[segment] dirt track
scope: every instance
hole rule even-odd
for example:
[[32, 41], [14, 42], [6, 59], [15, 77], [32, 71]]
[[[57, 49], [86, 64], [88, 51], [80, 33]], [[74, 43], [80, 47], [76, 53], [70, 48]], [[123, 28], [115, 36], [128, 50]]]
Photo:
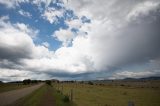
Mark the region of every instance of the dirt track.
[[21, 98], [29, 94], [43, 85], [44, 84], [40, 84], [36, 85], [29, 87], [21, 89], [10, 91], [2, 93], [0, 93], [0, 106], [3, 106], [8, 105]]
[[41, 102], [39, 106], [55, 106], [55, 102], [54, 98], [52, 94], [53, 90], [53, 88], [49, 86], [47, 86], [46, 91], [41, 99]]

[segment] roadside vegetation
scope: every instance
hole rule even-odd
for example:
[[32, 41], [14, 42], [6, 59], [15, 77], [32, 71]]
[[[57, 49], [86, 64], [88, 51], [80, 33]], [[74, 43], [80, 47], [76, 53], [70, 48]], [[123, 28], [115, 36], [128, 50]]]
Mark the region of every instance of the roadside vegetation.
[[35, 91], [29, 95], [18, 100], [14, 103], [9, 106], [52, 106], [50, 105], [57, 106], [72, 106], [73, 104], [69, 99], [69, 97], [65, 95], [64, 95], [59, 91], [58, 91], [52, 86], [55, 86], [51, 84], [50, 81], [47, 80], [46, 83], [47, 84], [45, 84], [40, 88]]
[[76, 105], [72, 102], [67, 94], [65, 95], [63, 95], [63, 93], [61, 91], [57, 90], [54, 88], [53, 87], [54, 92], [55, 104], [55, 106], [74, 106]]

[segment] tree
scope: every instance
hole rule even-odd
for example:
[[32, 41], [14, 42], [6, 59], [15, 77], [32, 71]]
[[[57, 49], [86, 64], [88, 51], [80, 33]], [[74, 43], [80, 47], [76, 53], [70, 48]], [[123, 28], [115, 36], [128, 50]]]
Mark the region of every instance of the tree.
[[89, 81], [88, 83], [89, 85], [93, 85], [93, 82]]
[[36, 80], [32, 80], [31, 83], [37, 84], [39, 82]]
[[31, 83], [31, 80], [29, 79], [25, 79], [24, 81], [23, 79], [23, 84], [25, 84], [26, 85]]

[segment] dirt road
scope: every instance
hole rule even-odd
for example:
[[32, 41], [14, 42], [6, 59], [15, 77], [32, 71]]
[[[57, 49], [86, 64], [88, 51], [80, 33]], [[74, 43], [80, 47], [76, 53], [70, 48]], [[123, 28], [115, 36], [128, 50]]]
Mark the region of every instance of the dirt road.
[[10, 91], [2, 93], [0, 93], [0, 106], [3, 106], [8, 105], [21, 98], [29, 94], [43, 85], [42, 83], [40, 84], [29, 87], [21, 89]]
[[39, 106], [55, 106], [55, 100], [54, 100], [52, 92], [53, 92], [53, 88], [49, 86], [47, 86], [46, 91], [41, 99], [41, 102]]

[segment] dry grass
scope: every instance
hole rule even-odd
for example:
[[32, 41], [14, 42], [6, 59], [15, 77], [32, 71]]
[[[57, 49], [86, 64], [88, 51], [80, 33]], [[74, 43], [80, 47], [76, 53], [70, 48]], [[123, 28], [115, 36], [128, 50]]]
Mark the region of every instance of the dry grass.
[[19, 89], [31, 86], [31, 85], [18, 84], [10, 83], [2, 83], [4, 84], [0, 84], [0, 93], [8, 91], [13, 90]]
[[108, 86], [102, 85], [104, 86], [97, 85], [79, 84], [73, 83], [69, 83], [71, 84], [55, 84], [56, 89], [62, 90], [61, 91], [65, 94], [69, 94], [71, 89], [73, 89], [73, 101], [79, 106], [127, 106], [129, 100], [134, 102], [136, 106], [160, 106], [160, 88], [155, 88], [149, 87], [151, 88], [144, 88], [146, 87], [141, 88], [121, 86]]

